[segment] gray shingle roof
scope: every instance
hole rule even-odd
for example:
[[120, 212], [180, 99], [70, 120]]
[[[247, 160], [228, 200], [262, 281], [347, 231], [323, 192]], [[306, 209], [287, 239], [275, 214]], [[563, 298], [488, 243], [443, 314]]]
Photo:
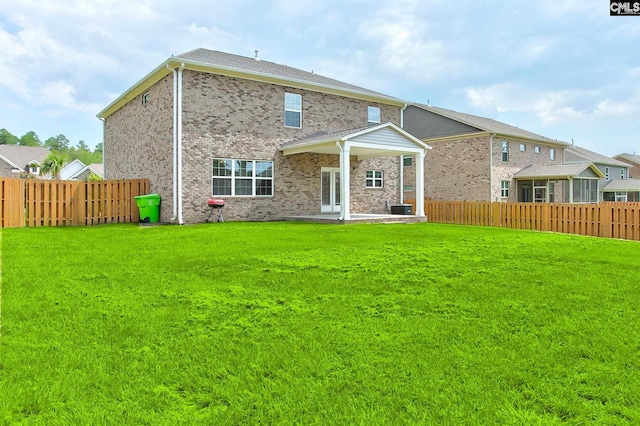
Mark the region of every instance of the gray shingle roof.
[[614, 180], [605, 185], [601, 190], [612, 191], [640, 191], [640, 179], [625, 179], [623, 180]]
[[610, 165], [622, 167], [628, 167], [629, 165], [623, 162], [600, 154], [578, 146], [572, 145], [566, 148], [565, 148], [565, 163], [574, 162], [566, 158], [568, 155], [569, 158], [576, 157], [580, 159], [576, 161], [578, 162], [589, 161], [594, 163]]
[[254, 58], [236, 55], [223, 52], [200, 48], [175, 56], [179, 59], [183, 59], [217, 67], [222, 67], [247, 72], [273, 76], [289, 80], [295, 80], [304, 82], [369, 95], [393, 98], [387, 95], [313, 73], [263, 60], [257, 60]]
[[624, 154], [620, 154], [613, 157], [615, 159], [620, 159], [634, 164], [640, 166], [640, 155], [629, 154], [627, 153], [622, 153]]
[[0, 145], [0, 154], [8, 160], [23, 170], [28, 166], [30, 162], [35, 160], [39, 163], [43, 162], [49, 154], [49, 150], [43, 147], [22, 146], [16, 145], [4, 145]]
[[578, 163], [554, 165], [535, 165], [529, 166], [521, 170], [514, 175], [515, 178], [551, 178], [570, 177], [577, 176], [591, 166], [592, 163], [588, 162], [581, 162], [583, 163]]
[[488, 132], [511, 136], [537, 140], [543, 142], [561, 145], [568, 145], [567, 143], [546, 137], [511, 125], [488, 118], [460, 112], [443, 108], [421, 104], [413, 104], [423, 109], [480, 129]]

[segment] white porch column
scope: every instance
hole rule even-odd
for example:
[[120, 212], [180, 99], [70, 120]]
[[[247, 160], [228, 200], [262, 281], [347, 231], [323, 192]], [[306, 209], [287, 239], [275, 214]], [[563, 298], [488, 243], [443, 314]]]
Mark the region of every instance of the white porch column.
[[426, 150], [422, 150], [417, 156], [416, 169], [416, 210], [415, 215], [419, 217], [425, 217], [424, 208], [424, 162], [426, 154]]
[[346, 140], [340, 154], [340, 185], [341, 205], [340, 207], [342, 220], [350, 220], [350, 144]]

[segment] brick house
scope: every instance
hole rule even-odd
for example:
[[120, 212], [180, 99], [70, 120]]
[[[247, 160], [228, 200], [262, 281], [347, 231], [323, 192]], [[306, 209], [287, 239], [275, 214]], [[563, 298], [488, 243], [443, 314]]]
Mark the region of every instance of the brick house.
[[[207, 200], [212, 197], [225, 199], [225, 220], [277, 220], [293, 216], [332, 213], [347, 221], [355, 214], [384, 214], [389, 212], [388, 205], [399, 202], [402, 196], [399, 180], [401, 155], [410, 155], [423, 159], [429, 146], [401, 128], [406, 101], [308, 72], [262, 60], [203, 49], [198, 49], [166, 60], [97, 115], [104, 121], [104, 172], [107, 179], [132, 178], [149, 178], [151, 190], [162, 197], [160, 216], [162, 222], [189, 223], [205, 222], [210, 213]], [[418, 192], [423, 190], [423, 179], [415, 179]], [[424, 216], [423, 205], [416, 208], [416, 216]], [[418, 166], [416, 175], [421, 177], [422, 168]]]
[[[42, 147], [11, 145], [3, 145], [0, 145], [0, 177], [27, 177], [27, 176], [39, 178], [40, 167], [50, 153], [48, 149]], [[45, 178], [49, 178], [48, 174]]]
[[[425, 196], [435, 200], [468, 201], [557, 202], [598, 202], [598, 180], [604, 176], [593, 163], [587, 160], [570, 164], [564, 164], [564, 151], [569, 144], [555, 140], [491, 119], [427, 105], [412, 104], [404, 112], [404, 129], [408, 131], [433, 147], [424, 163]], [[403, 177], [413, 178], [414, 159], [406, 158]], [[415, 198], [414, 187], [404, 184], [403, 197]]]
[[624, 153], [620, 154], [614, 156], [613, 159], [615, 159], [625, 163], [629, 166], [629, 178], [640, 179], [640, 155], [635, 153], [633, 154]]

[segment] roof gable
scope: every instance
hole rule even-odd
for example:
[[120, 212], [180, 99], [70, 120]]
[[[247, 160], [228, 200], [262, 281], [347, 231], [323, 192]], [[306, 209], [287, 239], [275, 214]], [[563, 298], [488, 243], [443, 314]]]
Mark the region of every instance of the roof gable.
[[280, 148], [284, 155], [290, 155], [305, 152], [311, 152], [337, 154], [340, 150], [336, 143], [348, 142], [351, 148], [351, 155], [355, 155], [360, 159], [390, 156], [421, 152], [431, 147], [399, 127], [391, 123], [382, 124], [331, 132], [319, 132], [308, 137], [291, 141], [283, 144]]
[[408, 103], [400, 99], [344, 82], [276, 63], [205, 49], [197, 49], [168, 59], [153, 70], [121, 95], [98, 114], [99, 119], [107, 117], [176, 69], [182, 67], [189, 70], [215, 74], [285, 86], [315, 91], [398, 106], [403, 106]]

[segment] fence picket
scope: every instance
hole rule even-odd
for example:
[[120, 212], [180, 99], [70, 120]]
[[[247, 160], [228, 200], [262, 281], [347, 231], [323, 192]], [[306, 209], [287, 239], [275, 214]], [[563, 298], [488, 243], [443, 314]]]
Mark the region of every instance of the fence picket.
[[[545, 231], [611, 238], [616, 238], [640, 241], [640, 203], [623, 203], [573, 204], [474, 202], [446, 201], [436, 201], [425, 199], [425, 214], [429, 222], [476, 225]], [[408, 199], [404, 201], [415, 206], [415, 200]]]
[[135, 222], [139, 220], [138, 209], [132, 197], [149, 193], [149, 179], [116, 180], [88, 182], [74, 181], [59, 181], [32, 179], [0, 178], [0, 228], [18, 227], [61, 226]]

